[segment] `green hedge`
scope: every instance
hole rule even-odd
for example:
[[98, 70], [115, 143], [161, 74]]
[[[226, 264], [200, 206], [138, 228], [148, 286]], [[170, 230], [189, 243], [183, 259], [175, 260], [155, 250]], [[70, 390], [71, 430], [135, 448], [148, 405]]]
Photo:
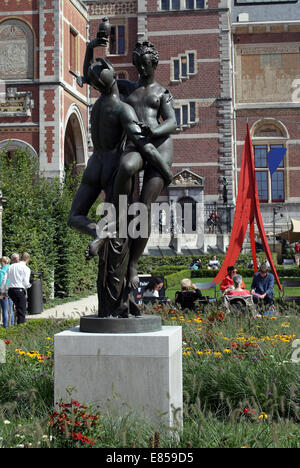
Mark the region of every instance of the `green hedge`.
[[[182, 268], [188, 268], [196, 256], [197, 255], [191, 256], [177, 255], [179, 256], [166, 256], [162, 257], [152, 256], [142, 256], [139, 260], [138, 268], [140, 274], [152, 274], [152, 272], [162, 273], [167, 272], [167, 275], [173, 271], [178, 271]], [[244, 268], [247, 269], [247, 265], [251, 262], [252, 258], [251, 253], [247, 254], [242, 254], [241, 253], [235, 265], [240, 269]], [[206, 271], [209, 261], [213, 256], [210, 254], [198, 255], [202, 262], [203, 270]], [[266, 257], [264, 252], [256, 254], [258, 259], [261, 263]], [[225, 254], [217, 254], [216, 256], [221, 265], [225, 258]], [[276, 266], [277, 264], [277, 256], [275, 252], [271, 255]]]
[[179, 272], [170, 274], [164, 277], [164, 281], [165, 289], [171, 288], [180, 284], [180, 281], [185, 278], [191, 278], [191, 271], [193, 270], [182, 270]]
[[48, 180], [39, 173], [39, 161], [24, 151], [16, 151], [13, 159], [9, 158], [6, 152], [0, 153], [1, 188], [7, 200], [3, 210], [3, 255], [10, 257], [13, 252], [20, 252], [27, 251], [31, 256], [30, 267], [32, 272], [42, 272], [44, 300], [48, 299], [52, 291], [53, 281], [56, 292], [64, 292], [67, 297], [79, 291], [95, 290], [96, 283], [97, 265], [96, 260], [92, 260], [88, 264], [85, 260], [85, 251], [89, 238], [67, 227], [67, 219], [71, 204], [79, 181], [67, 176], [63, 184], [58, 180]]
[[[300, 277], [300, 268], [285, 269], [279, 266], [276, 266], [276, 270], [278, 274], [279, 277]], [[202, 269], [198, 270], [191, 270], [192, 272], [191, 276], [192, 278], [199, 277], [199, 278], [204, 277], [215, 277], [217, 274], [217, 270], [213, 270]], [[246, 277], [253, 277], [254, 273], [253, 269], [247, 268], [238, 268], [238, 272], [241, 276]]]

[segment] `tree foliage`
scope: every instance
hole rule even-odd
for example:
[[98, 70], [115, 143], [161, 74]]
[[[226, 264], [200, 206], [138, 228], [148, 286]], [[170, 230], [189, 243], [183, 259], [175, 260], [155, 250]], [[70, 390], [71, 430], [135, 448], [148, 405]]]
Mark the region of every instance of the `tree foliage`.
[[[85, 249], [89, 241], [88, 237], [67, 227], [67, 219], [78, 182], [68, 173], [63, 183], [57, 179], [48, 179], [39, 173], [39, 161], [28, 153], [18, 150], [11, 159], [6, 152], [0, 153], [1, 189], [7, 201], [4, 206], [3, 213], [3, 254], [9, 256], [14, 252], [22, 253], [24, 251], [30, 252], [31, 258], [30, 267], [33, 272], [42, 272], [44, 298], [48, 299], [54, 286], [55, 291], [71, 295], [79, 291], [95, 290], [97, 266], [95, 259], [87, 263], [85, 259]], [[90, 216], [95, 216], [95, 206]]]

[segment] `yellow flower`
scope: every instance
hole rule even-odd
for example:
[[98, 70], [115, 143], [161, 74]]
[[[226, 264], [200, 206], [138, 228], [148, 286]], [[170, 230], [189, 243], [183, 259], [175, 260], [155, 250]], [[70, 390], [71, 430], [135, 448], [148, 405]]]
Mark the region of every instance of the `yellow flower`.
[[224, 352], [227, 354], [231, 354], [232, 353], [231, 349], [227, 348], [223, 350], [225, 351]]
[[283, 322], [281, 325], [281, 327], [285, 328], [289, 328], [290, 327], [290, 323], [288, 322]]
[[259, 419], [260, 421], [265, 420], [269, 419], [268, 418], [268, 415], [266, 413], [262, 412], [261, 414], [260, 412]]
[[222, 355], [222, 353], [220, 352], [214, 352], [214, 357], [216, 358], [220, 358]]

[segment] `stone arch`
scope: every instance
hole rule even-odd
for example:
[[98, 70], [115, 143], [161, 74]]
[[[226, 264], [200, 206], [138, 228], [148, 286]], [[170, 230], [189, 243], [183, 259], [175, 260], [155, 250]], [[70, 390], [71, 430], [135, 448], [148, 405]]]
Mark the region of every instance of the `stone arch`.
[[72, 104], [67, 114], [64, 135], [64, 165], [66, 170], [74, 163], [74, 170], [76, 173], [81, 171], [87, 163], [88, 156], [87, 139], [84, 124], [81, 113], [79, 109], [76, 104]]
[[15, 79], [34, 79], [34, 33], [30, 26], [25, 22], [19, 19], [13, 18], [8, 18], [1, 22], [0, 23], [0, 79], [6, 80]]
[[0, 141], [0, 152], [3, 151], [11, 152], [13, 153], [16, 149], [20, 149], [26, 151], [28, 151], [33, 157], [38, 158], [38, 155], [35, 149], [28, 143], [23, 141], [24, 140], [12, 139], [8, 139], [10, 140], [6, 140]]
[[252, 138], [274, 138], [289, 139], [289, 134], [286, 126], [282, 122], [275, 119], [267, 118], [269, 119], [261, 119], [253, 124], [251, 130]]

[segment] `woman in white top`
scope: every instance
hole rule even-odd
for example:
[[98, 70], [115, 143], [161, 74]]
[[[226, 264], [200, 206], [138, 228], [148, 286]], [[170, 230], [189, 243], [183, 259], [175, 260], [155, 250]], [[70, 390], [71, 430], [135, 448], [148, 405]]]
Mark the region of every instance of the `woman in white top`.
[[161, 278], [157, 277], [152, 277], [147, 285], [145, 286], [143, 294], [143, 297], [154, 297], [158, 298], [159, 296], [159, 292], [162, 288], [163, 286], [163, 282]]

